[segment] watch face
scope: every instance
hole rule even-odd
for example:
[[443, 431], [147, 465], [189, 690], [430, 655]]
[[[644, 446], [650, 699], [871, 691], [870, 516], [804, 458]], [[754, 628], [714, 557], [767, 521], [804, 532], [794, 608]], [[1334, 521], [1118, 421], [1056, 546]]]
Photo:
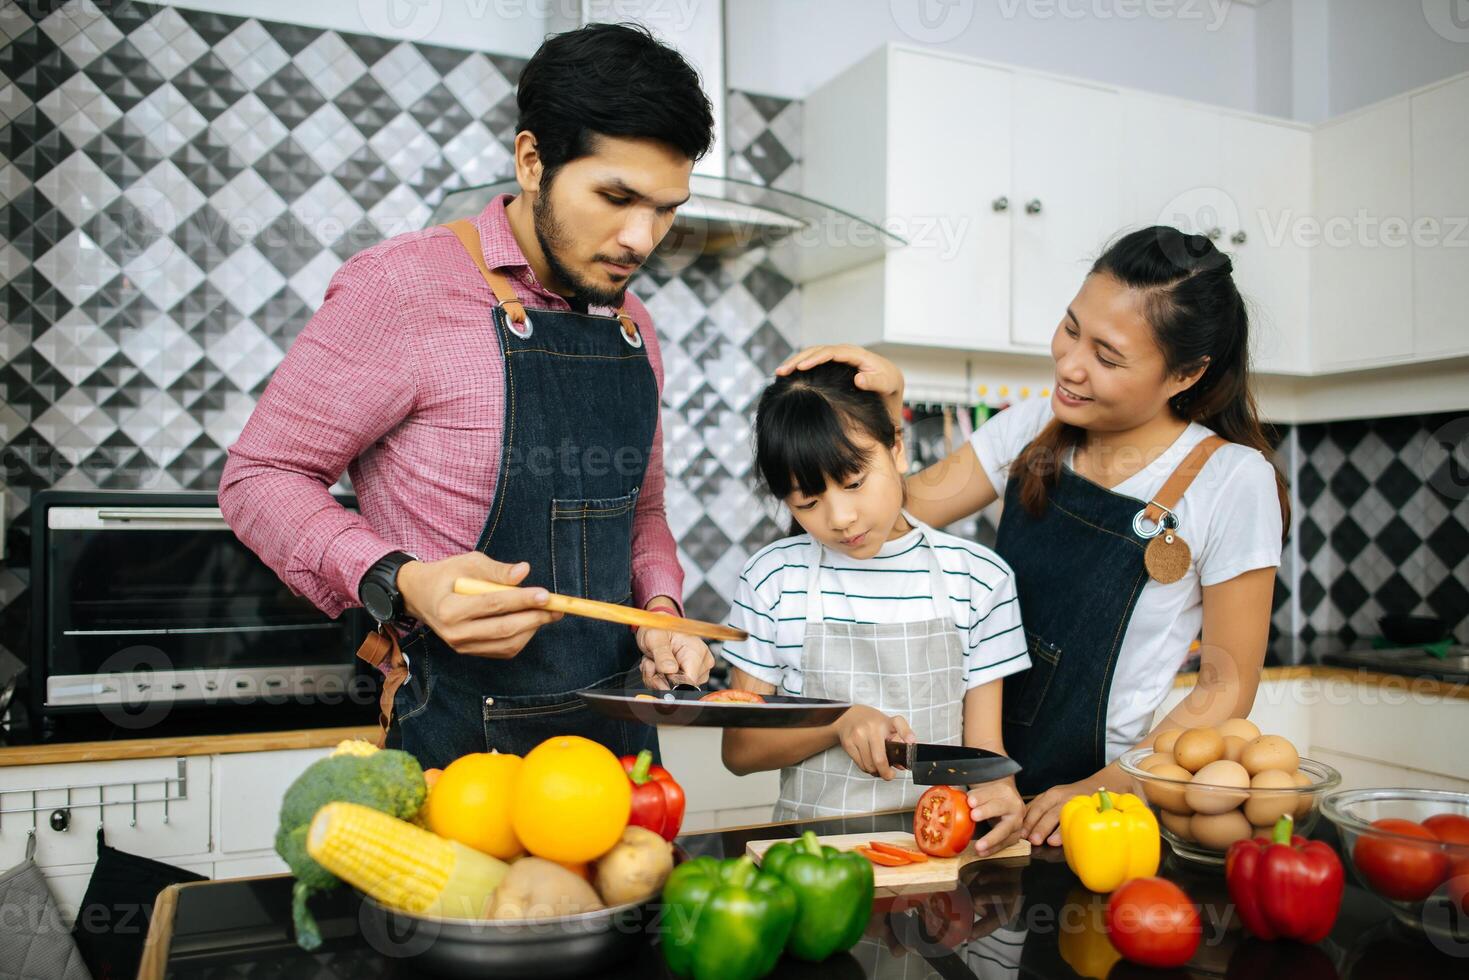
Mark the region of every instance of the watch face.
[[381, 585], [376, 583], [367, 583], [362, 588], [362, 600], [367, 611], [377, 622], [387, 622], [393, 618], [393, 605], [391, 597]]

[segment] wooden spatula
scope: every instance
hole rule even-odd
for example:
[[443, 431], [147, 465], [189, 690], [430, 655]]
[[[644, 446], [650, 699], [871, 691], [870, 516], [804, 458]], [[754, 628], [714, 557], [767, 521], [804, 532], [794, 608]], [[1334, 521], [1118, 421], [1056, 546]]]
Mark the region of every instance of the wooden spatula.
[[[748, 638], [748, 634], [732, 627], [609, 603], [551, 593], [544, 608], [557, 612], [637, 627], [650, 627], [720, 641], [742, 641]], [[464, 595], [479, 595], [519, 588], [476, 578], [458, 577], [454, 584], [454, 593]]]

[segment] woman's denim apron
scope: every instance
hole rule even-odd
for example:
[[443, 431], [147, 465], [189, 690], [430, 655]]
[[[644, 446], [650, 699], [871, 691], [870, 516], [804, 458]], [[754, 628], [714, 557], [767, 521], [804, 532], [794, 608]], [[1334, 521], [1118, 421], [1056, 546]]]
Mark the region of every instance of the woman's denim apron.
[[[476, 234], [465, 246], [498, 297], [487, 327], [499, 333], [506, 392], [501, 463], [492, 503], [476, 548], [498, 561], [531, 565], [524, 586], [541, 586], [557, 593], [622, 604], [632, 600], [632, 522], [658, 418], [659, 396], [648, 355], [632, 319], [536, 309], [528, 311], [524, 326], [505, 307], [516, 303], [507, 281], [484, 264]], [[590, 687], [642, 686], [634, 631], [625, 626], [570, 616], [540, 629], [518, 656], [503, 660], [457, 653], [425, 626], [411, 631], [400, 644], [410, 674], [396, 694], [389, 743], [413, 753], [425, 767], [442, 767], [463, 754], [491, 750], [522, 755], [548, 737], [573, 733], [600, 742], [619, 755], [658, 748], [655, 728], [593, 714], [575, 692]]]
[[1024, 766], [1016, 782], [1023, 796], [1086, 777], [1105, 766], [1108, 695], [1123, 637], [1148, 576], [1143, 560], [1147, 541], [1133, 531], [1133, 520], [1145, 502], [1105, 489], [1062, 466], [1058, 485], [1051, 491], [1043, 515], [1033, 518], [1019, 501], [1019, 478], [1008, 479], [995, 549], [1013, 570], [1031, 661], [1030, 669], [1004, 678], [1003, 735], [1006, 751]]

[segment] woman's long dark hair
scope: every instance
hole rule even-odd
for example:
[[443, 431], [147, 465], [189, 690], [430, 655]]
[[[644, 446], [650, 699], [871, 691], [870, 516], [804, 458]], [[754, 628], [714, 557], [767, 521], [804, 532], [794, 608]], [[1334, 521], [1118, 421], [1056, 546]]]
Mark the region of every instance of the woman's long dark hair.
[[[764, 485], [776, 499], [783, 500], [797, 489], [807, 496], [820, 495], [830, 483], [842, 484], [867, 466], [872, 449], [865, 450], [853, 441], [853, 435], [864, 435], [888, 450], [897, 444], [898, 432], [879, 394], [857, 388], [855, 366], [830, 362], [777, 379], [766, 388], [758, 402], [755, 425], [756, 464]], [[794, 522], [790, 534], [801, 532]]]
[[[1232, 277], [1232, 261], [1205, 236], [1187, 234], [1168, 226], [1155, 226], [1125, 235], [1110, 246], [1091, 268], [1091, 275], [1104, 274], [1144, 295], [1142, 312], [1161, 348], [1169, 375], [1185, 374], [1208, 362], [1197, 382], [1170, 400], [1170, 407], [1182, 419], [1204, 425], [1226, 439], [1269, 454], [1274, 450], [1265, 425], [1260, 421], [1249, 375], [1248, 311]], [[1058, 483], [1061, 461], [1067, 451], [1082, 445], [1086, 431], [1054, 419], [1011, 464], [1011, 477], [1019, 480], [1019, 497], [1027, 512], [1037, 516], [1044, 511], [1050, 490]], [[1277, 483], [1285, 531], [1291, 526], [1288, 490], [1277, 472]]]

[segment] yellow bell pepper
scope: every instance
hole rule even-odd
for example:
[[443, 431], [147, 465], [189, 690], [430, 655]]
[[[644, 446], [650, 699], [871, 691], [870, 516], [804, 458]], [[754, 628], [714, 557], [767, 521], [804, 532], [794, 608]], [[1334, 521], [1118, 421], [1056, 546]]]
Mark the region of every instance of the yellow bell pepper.
[[1080, 888], [1073, 888], [1066, 897], [1059, 924], [1058, 950], [1062, 958], [1078, 976], [1095, 980], [1105, 980], [1122, 956], [1107, 936], [1105, 920], [1106, 899]]
[[1074, 797], [1063, 806], [1060, 818], [1062, 844], [1067, 864], [1087, 888], [1100, 893], [1111, 892], [1132, 878], [1150, 876], [1156, 872], [1160, 861], [1160, 838], [1157, 820], [1147, 805], [1133, 794], [1112, 794], [1103, 789], [1092, 795]]

